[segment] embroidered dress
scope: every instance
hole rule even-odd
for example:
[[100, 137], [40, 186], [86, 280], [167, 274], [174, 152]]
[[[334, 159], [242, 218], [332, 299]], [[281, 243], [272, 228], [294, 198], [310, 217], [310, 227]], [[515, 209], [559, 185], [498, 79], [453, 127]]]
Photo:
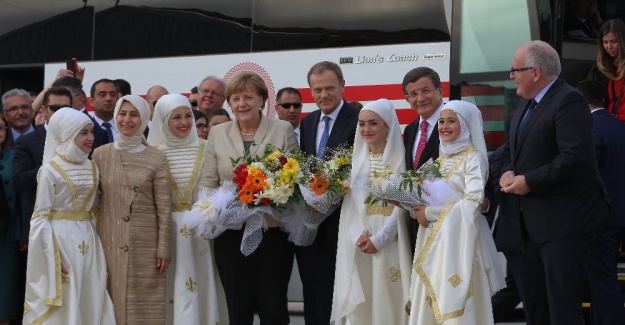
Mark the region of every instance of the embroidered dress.
[[[410, 283], [410, 251], [407, 212], [391, 205], [383, 206], [381, 201], [375, 205], [365, 204], [368, 193], [363, 189], [352, 188], [345, 196], [341, 210], [338, 239], [333, 304], [331, 319], [337, 324], [398, 325], [407, 324], [407, 315], [405, 311], [405, 303], [408, 296]], [[392, 105], [387, 99], [381, 99], [363, 106], [363, 111], [372, 111], [380, 116], [389, 128], [383, 154], [369, 154], [369, 147], [359, 134], [360, 125], [355, 137], [351, 176], [352, 180], [364, 183], [369, 179], [374, 178], [374, 174], [389, 170], [394, 173], [405, 171], [404, 151], [399, 124]], [[356, 244], [361, 235], [367, 235], [378, 252], [373, 254], [364, 254]]]
[[425, 213], [430, 223], [428, 228], [420, 227], [417, 238], [412, 278], [410, 316], [410, 325], [437, 323], [465, 325], [485, 325], [494, 323], [490, 296], [503, 287], [503, 279], [497, 259], [494, 243], [484, 216], [480, 213], [487, 166], [480, 162], [480, 154], [472, 147], [468, 147], [448, 157], [439, 157], [441, 173], [454, 190], [462, 193], [461, 199], [444, 207], [427, 207]]
[[[102, 246], [94, 226], [95, 221], [90, 212], [95, 199], [98, 176], [98, 168], [88, 159], [76, 164], [65, 161], [58, 155], [41, 167], [38, 176], [37, 198], [31, 222], [26, 288], [26, 296], [24, 306], [24, 324], [104, 324], [115, 324], [115, 320], [112, 302], [106, 289], [106, 264]], [[61, 265], [67, 270], [67, 274], [62, 274]]]
[[[197, 187], [206, 144], [205, 140], [200, 140], [199, 146], [194, 144], [177, 147], [168, 147], [165, 143], [157, 147], [166, 154], [171, 174], [170, 184], [172, 191], [173, 244], [174, 258], [167, 272], [167, 301], [173, 301], [173, 324], [219, 324], [219, 306], [217, 296], [217, 278], [211, 245], [211, 241], [205, 240], [199, 237], [184, 224], [183, 219], [184, 212], [190, 210], [192, 204], [197, 198]], [[168, 304], [170, 310], [172, 305]]]

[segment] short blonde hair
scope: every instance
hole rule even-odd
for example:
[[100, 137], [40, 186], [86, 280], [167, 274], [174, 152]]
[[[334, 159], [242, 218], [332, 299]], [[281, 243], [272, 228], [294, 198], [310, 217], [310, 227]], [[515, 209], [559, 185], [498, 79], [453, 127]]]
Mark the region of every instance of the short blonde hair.
[[258, 74], [251, 72], [240, 72], [235, 75], [228, 81], [226, 85], [225, 96], [228, 103], [232, 95], [246, 91], [252, 91], [256, 93], [263, 98], [263, 105], [260, 107], [264, 107], [266, 102], [268, 98], [268, 89], [264, 81]]

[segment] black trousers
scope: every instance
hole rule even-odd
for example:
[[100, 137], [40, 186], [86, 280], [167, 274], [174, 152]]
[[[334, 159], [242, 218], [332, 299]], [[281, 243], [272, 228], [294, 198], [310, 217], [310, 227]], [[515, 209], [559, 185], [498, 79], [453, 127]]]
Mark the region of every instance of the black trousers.
[[293, 245], [288, 240], [288, 235], [277, 228], [269, 228], [264, 234], [262, 241], [254, 253], [246, 257], [241, 253], [240, 248], [243, 230], [228, 230], [214, 240], [214, 247], [216, 264], [225, 292], [229, 316], [229, 324], [234, 325], [253, 325], [254, 310], [257, 310], [262, 325], [285, 325], [289, 323], [287, 292], [293, 264]]
[[503, 289], [495, 294], [491, 299], [495, 323], [504, 322], [512, 313], [518, 304], [523, 301], [523, 305], [526, 306], [525, 297], [523, 275], [523, 254], [504, 254], [506, 258], [507, 262], [506, 288]]
[[591, 233], [576, 237], [543, 243], [535, 243], [527, 236], [524, 240], [524, 283], [526, 300], [527, 325], [584, 325], [584, 319], [582, 309], [582, 300], [583, 284], [586, 273], [586, 265], [593, 242], [596, 233]]

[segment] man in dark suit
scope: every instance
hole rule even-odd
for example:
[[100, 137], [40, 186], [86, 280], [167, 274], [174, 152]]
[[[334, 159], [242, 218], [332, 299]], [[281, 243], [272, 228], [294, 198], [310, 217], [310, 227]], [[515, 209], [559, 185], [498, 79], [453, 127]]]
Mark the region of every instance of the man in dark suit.
[[618, 252], [621, 240], [620, 235], [625, 226], [625, 168], [625, 124], [602, 108], [604, 99], [604, 89], [601, 83], [591, 80], [584, 80], [577, 85], [577, 89], [581, 92], [588, 104], [593, 120], [593, 140], [599, 172], [605, 185], [610, 200], [611, 214], [611, 219], [607, 226], [597, 236], [588, 261], [587, 271], [591, 296], [591, 305], [590, 310], [591, 324], [625, 324], [623, 301], [620, 288], [617, 282], [617, 274]]
[[600, 176], [596, 164], [592, 139], [592, 118], [583, 97], [572, 87], [559, 78], [561, 68], [558, 53], [548, 44], [541, 41], [532, 41], [521, 46], [514, 56], [510, 76], [517, 84], [517, 94], [522, 98], [518, 101], [505, 150], [510, 156], [511, 164], [499, 181], [503, 192], [519, 195], [519, 204], [524, 245], [524, 271], [528, 324], [584, 324], [582, 309], [582, 285], [585, 275], [585, 267], [594, 238], [609, 218], [609, 208]]
[[[101, 146], [109, 142], [106, 132], [95, 120], [93, 116], [88, 113], [86, 109], [86, 101], [87, 103], [86, 95], [83, 89], [80, 79], [69, 76], [65, 76], [59, 78], [52, 83], [52, 87], [61, 86], [69, 90], [72, 96], [72, 106], [73, 108], [82, 112], [88, 116], [92, 121], [94, 125], [93, 131], [94, 135], [94, 139], [92, 151]], [[92, 157], [90, 153], [89, 158]]]
[[[358, 121], [359, 110], [349, 105], [342, 99], [345, 83], [340, 67], [335, 63], [324, 61], [316, 64], [309, 70], [307, 78], [315, 103], [319, 109], [306, 116], [300, 124], [300, 149], [307, 154], [318, 156], [323, 153], [323, 148], [333, 148], [342, 144], [353, 145]], [[330, 323], [333, 294], [338, 234], [339, 219], [341, 207], [340, 206], [319, 226], [317, 236], [313, 244], [309, 247], [298, 247], [297, 259], [303, 284], [305, 319], [307, 325], [319, 324], [326, 325]]]
[[[417, 169], [430, 159], [436, 159], [439, 155], [439, 138], [437, 125], [439, 117], [443, 104], [443, 88], [438, 73], [430, 68], [426, 67], [419, 67], [409, 71], [405, 76], [402, 83], [402, 89], [408, 102], [413, 110], [419, 114], [418, 118], [407, 126], [404, 131], [405, 158], [406, 170]], [[410, 218], [410, 236], [411, 250], [414, 254], [416, 240], [416, 236], [419, 226], [417, 220]]]

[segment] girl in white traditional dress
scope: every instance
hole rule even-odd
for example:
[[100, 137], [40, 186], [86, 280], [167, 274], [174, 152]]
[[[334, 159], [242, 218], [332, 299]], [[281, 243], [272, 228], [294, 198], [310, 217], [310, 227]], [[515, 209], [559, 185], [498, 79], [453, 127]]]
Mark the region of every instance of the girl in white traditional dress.
[[197, 200], [199, 176], [205, 156], [206, 140], [198, 138], [191, 106], [187, 97], [179, 94], [169, 94], [160, 98], [156, 106], [148, 139], [149, 144], [155, 146], [166, 154], [171, 174], [173, 234], [174, 238], [174, 261], [167, 272], [167, 302], [173, 301], [173, 305], [168, 302], [167, 323], [180, 324], [216, 324], [220, 321], [217, 294], [218, 280], [211, 247], [211, 242], [198, 237], [183, 221], [184, 212], [190, 210], [193, 202]]
[[[373, 205], [364, 203], [368, 195], [365, 190], [353, 188], [344, 197], [340, 218], [337, 258], [332, 315], [331, 319], [338, 324], [363, 324], [380, 325], [393, 324], [398, 325], [407, 324], [407, 316], [405, 312], [405, 299], [408, 295], [410, 275], [410, 249], [407, 225], [407, 214], [402, 209], [380, 203]], [[390, 172], [394, 174], [405, 171], [404, 148], [399, 123], [391, 102], [386, 99], [381, 99], [364, 106], [359, 115], [359, 123], [354, 143], [353, 161], [351, 174], [352, 182], [363, 184], [374, 177], [375, 173]]]
[[457, 195], [459, 199], [443, 207], [431, 207], [417, 206], [413, 207], [414, 217], [421, 226], [418, 231], [412, 277], [410, 309], [410, 325], [439, 323], [465, 325], [483, 325], [494, 324], [490, 297], [497, 291], [505, 287], [504, 276], [498, 261], [493, 240], [485, 218], [481, 213], [481, 206], [484, 196], [484, 188], [488, 173], [487, 152], [483, 133], [481, 113], [475, 105], [462, 101], [451, 101], [443, 106], [439, 119], [438, 130], [440, 138], [440, 170], [447, 183]]
[[30, 227], [30, 238], [27, 270], [26, 293], [24, 307], [24, 324], [115, 324], [113, 305], [106, 288], [106, 264], [101, 242], [95, 230], [91, 209], [94, 204], [98, 182], [98, 168], [87, 159], [93, 144], [93, 125], [88, 116], [71, 108], [62, 108], [54, 114], [48, 125], [42, 165], [38, 173], [37, 197]]

